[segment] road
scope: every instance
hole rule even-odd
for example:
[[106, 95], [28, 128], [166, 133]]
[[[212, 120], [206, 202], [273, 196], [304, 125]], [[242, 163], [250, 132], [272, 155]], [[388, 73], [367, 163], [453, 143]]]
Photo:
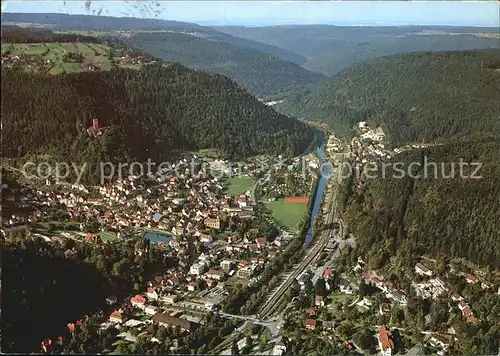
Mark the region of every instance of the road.
[[245, 324], [241, 328], [247, 324], [254, 324], [261, 325], [268, 328], [271, 332], [271, 335], [273, 338], [277, 336], [279, 328], [279, 326], [283, 321], [281, 317], [276, 317], [272, 319], [268, 320], [262, 320], [253, 316], [248, 316], [236, 315], [220, 312], [219, 311], [219, 316], [227, 318], [234, 318], [238, 319], [245, 320]]

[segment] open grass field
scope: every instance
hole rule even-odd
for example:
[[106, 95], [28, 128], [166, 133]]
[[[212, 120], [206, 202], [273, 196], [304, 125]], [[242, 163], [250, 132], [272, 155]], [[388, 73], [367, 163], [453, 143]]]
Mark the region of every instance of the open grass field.
[[[50, 74], [57, 74], [65, 71], [70, 73], [83, 70], [90, 65], [94, 65], [102, 70], [109, 70], [111, 67], [111, 63], [108, 57], [109, 46], [103, 44], [91, 43], [80, 43], [35, 43], [31, 44], [17, 43], [12, 44], [8, 43], [2, 43], [1, 48], [2, 54], [9, 53], [9, 56], [36, 55], [40, 56], [45, 61], [50, 60], [54, 65], [50, 70]], [[83, 54], [85, 58], [83, 63], [68, 63], [63, 61], [63, 55], [70, 52], [79, 53]], [[127, 64], [126, 68], [139, 68], [139, 65]]]
[[234, 196], [244, 193], [248, 190], [252, 189], [254, 183], [252, 178], [248, 177], [230, 177], [229, 180], [228, 194]]
[[284, 199], [280, 199], [273, 202], [265, 202], [265, 206], [271, 211], [273, 217], [289, 228], [292, 229], [298, 229], [300, 223], [306, 212], [307, 204], [299, 203], [290, 203], [286, 204]]

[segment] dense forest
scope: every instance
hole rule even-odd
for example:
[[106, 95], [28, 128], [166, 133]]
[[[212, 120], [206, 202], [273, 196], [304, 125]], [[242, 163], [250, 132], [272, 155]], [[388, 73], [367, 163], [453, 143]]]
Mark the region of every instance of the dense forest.
[[16, 26], [6, 26], [2, 25], [1, 30], [1, 37], [2, 43], [31, 43], [54, 42], [60, 43], [75, 42], [103, 43], [103, 41], [96, 37], [86, 36], [77, 34], [63, 33], [55, 33], [48, 29], [32, 28], [24, 28]]
[[241, 47], [253, 49], [265, 53], [270, 54], [284, 61], [301, 65], [307, 62], [306, 58], [293, 52], [287, 50], [276, 46], [272, 46], [264, 43], [250, 40], [243, 38], [230, 35], [222, 32], [216, 31], [210, 27], [202, 27], [204, 29], [196, 31], [196, 36], [220, 42], [224, 42], [233, 45]]
[[[2, 309], [2, 351], [7, 352], [27, 353], [38, 349], [41, 340], [47, 337], [54, 338], [59, 335], [67, 337], [66, 324], [81, 319], [86, 314], [90, 315], [99, 311], [107, 312], [105, 298], [114, 294], [120, 298], [133, 292], [142, 291], [145, 287], [145, 281], [160, 270], [170, 267], [164, 260], [160, 251], [155, 247], [148, 244], [149, 240], [133, 239], [110, 245], [101, 246], [90, 243], [77, 243], [70, 239], [59, 245], [49, 244], [38, 238], [13, 238], [4, 243], [2, 254], [3, 261], [2, 302], [6, 307]], [[146, 258], [138, 258], [135, 252], [137, 248], [147, 249]], [[72, 248], [77, 254], [74, 259], [65, 257], [65, 252]]]
[[117, 30], [144, 29], [156, 30], [165, 29], [193, 30], [201, 28], [201, 26], [192, 23], [164, 20], [151, 18], [117, 17], [104, 16], [100, 15], [81, 15], [79, 14], [73, 15], [61, 13], [16, 13], [2, 12], [2, 22], [37, 24], [45, 25], [45, 26], [60, 30], [84, 30], [88, 29], [104, 31]]
[[[152, 64], [139, 70], [119, 69], [113, 71], [66, 74], [53, 76], [33, 75], [11, 70], [2, 72], [2, 107], [3, 129], [2, 151], [4, 157], [17, 158], [35, 154], [47, 154], [57, 159], [63, 159], [79, 163], [83, 162], [96, 163], [100, 160], [117, 162], [144, 161], [150, 158], [157, 162], [167, 159], [180, 150], [193, 150], [205, 148], [217, 148], [230, 159], [262, 153], [293, 155], [302, 153], [314, 138], [314, 130], [298, 121], [279, 114], [258, 101], [227, 78], [213, 73], [191, 70], [179, 64]], [[87, 129], [92, 123], [92, 119], [98, 119], [100, 127], [105, 127], [103, 135], [96, 137], [87, 133]]]
[[290, 92], [317, 84], [326, 78], [321, 74], [308, 71], [293, 63], [284, 61], [272, 55], [252, 49], [231, 44], [178, 33], [140, 33], [128, 39], [127, 43], [154, 56], [170, 61], [176, 61], [190, 67], [208, 69], [229, 77], [253, 94], [261, 96]]
[[[391, 256], [400, 256], [410, 267], [416, 257], [424, 253], [444, 254], [451, 257], [462, 257], [479, 264], [499, 268], [500, 254], [499, 224], [500, 208], [500, 143], [497, 132], [500, 128], [500, 77], [498, 57], [499, 51], [486, 50], [470, 52], [405, 54], [378, 59], [352, 68], [326, 83], [296, 103], [293, 108], [296, 114], [309, 113], [311, 119], [327, 120], [334, 129], [341, 127], [347, 129], [362, 120], [382, 125], [388, 135], [389, 143], [394, 146], [410, 142], [439, 143], [423, 149], [416, 149], [394, 156], [393, 163], [401, 162], [406, 170], [412, 162], [424, 164], [424, 160], [437, 163], [440, 171], [435, 179], [435, 168], [430, 166], [428, 178], [395, 178], [389, 169], [385, 178], [367, 179], [363, 187], [359, 189], [355, 180], [351, 180], [343, 192], [345, 215], [351, 231], [359, 238], [360, 249], [372, 257], [374, 266], [383, 266]], [[481, 179], [461, 179], [458, 164], [461, 159], [465, 162], [481, 162], [482, 166], [479, 172]], [[454, 178], [445, 178], [453, 173], [452, 164], [455, 168]]]
[[384, 57], [351, 67], [333, 78], [322, 83], [307, 93], [300, 94], [282, 103], [280, 109], [287, 113], [329, 123], [332, 129], [346, 133], [357, 122], [365, 120], [381, 124], [394, 144], [416, 141], [431, 142], [435, 140], [454, 137], [494, 137], [500, 128], [498, 117], [500, 81], [500, 50], [477, 50], [479, 51], [411, 53]]
[[[434, 178], [436, 169], [432, 167], [428, 169], [428, 178], [412, 178], [398, 179], [393, 170], [388, 168], [385, 178], [367, 179], [363, 188], [358, 188], [352, 179], [343, 192], [345, 210], [344, 214], [350, 229], [358, 238], [358, 245], [361, 253], [369, 256], [371, 265], [379, 269], [393, 257], [411, 269], [420, 255], [428, 253], [438, 256], [443, 255], [452, 258], [464, 258], [479, 265], [500, 268], [500, 185], [500, 139], [488, 141], [476, 141], [451, 143], [421, 150], [410, 151], [396, 156], [392, 162], [402, 162], [406, 169], [413, 161], [425, 165], [424, 156], [430, 162], [438, 162], [438, 170], [442, 170], [441, 163], [445, 163], [443, 173], [450, 177], [454, 168], [455, 176], [447, 179], [438, 172], [438, 179]], [[458, 165], [461, 158], [466, 162], [481, 162], [482, 166], [479, 172], [480, 179], [461, 179]], [[472, 174], [472, 169], [465, 169], [466, 174]], [[424, 174], [424, 170], [420, 169], [414, 173]]]

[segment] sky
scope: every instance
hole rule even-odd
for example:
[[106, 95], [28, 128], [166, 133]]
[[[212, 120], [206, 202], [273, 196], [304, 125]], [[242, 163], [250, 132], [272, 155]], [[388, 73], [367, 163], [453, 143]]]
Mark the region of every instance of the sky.
[[152, 18], [199, 23], [205, 25], [244, 25], [249, 26], [291, 24], [368, 25], [439, 25], [500, 27], [500, 3], [496, 1], [372, 1], [202, 1], [87, 1], [69, 0], [65, 1], [51, 0], [46, 1], [2, 0], [2, 12], [27, 12], [83, 14], [98, 14], [107, 16]]

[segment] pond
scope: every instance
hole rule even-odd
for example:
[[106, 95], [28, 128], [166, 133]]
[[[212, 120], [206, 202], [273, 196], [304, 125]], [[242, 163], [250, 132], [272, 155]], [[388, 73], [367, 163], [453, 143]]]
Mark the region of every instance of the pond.
[[161, 244], [168, 244], [169, 242], [172, 238], [172, 236], [159, 233], [151, 232], [145, 232], [143, 237], [151, 241], [152, 243], [156, 244], [160, 243]]

